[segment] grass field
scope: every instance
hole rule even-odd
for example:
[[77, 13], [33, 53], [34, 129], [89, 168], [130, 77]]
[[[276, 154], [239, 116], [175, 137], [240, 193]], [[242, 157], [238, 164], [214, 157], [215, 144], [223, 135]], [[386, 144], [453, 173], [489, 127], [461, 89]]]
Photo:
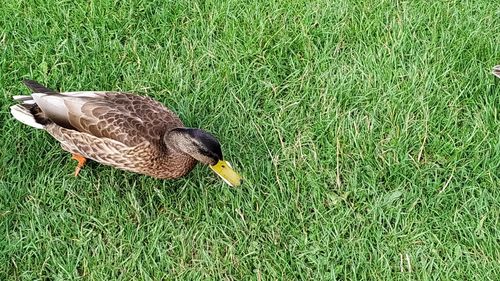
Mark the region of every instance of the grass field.
[[[35, 1], [3, 0], [0, 9], [0, 280], [156, 280], [173, 278], [227, 280], [500, 280], [500, 83], [489, 74], [492, 67], [500, 62], [500, 5], [491, 0], [463, 1], [335, 1], [327, 0], [305, 1], [96, 1]], [[79, 178], [73, 178], [75, 163], [48, 134], [16, 122], [8, 113], [12, 95], [29, 93], [20, 80], [30, 77], [59, 90], [125, 90], [156, 98], [179, 114], [187, 126], [204, 128], [219, 137], [225, 155], [247, 181], [239, 188], [229, 188], [202, 164], [181, 180], [162, 181], [93, 163], [85, 167]]]

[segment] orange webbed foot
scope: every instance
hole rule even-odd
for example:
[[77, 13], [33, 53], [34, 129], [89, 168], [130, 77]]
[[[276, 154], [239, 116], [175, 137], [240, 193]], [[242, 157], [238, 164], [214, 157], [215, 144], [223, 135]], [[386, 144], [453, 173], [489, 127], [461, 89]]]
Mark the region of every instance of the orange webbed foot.
[[75, 174], [74, 172], [75, 177], [77, 177], [81, 169], [85, 164], [87, 159], [81, 155], [77, 153], [73, 154], [72, 155], [72, 159], [77, 160], [78, 162], [77, 167], [75, 169]]

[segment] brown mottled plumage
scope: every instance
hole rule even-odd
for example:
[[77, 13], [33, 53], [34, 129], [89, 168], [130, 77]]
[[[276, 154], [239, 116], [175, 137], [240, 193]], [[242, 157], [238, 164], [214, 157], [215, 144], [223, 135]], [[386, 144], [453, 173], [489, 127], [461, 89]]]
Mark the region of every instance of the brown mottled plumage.
[[[46, 130], [60, 142], [64, 150], [73, 153], [77, 153], [92, 160], [126, 170], [152, 176], [158, 178], [176, 178], [187, 174], [196, 165], [196, 160], [187, 154], [167, 148], [163, 140], [164, 133], [172, 129], [184, 126], [180, 119], [171, 111], [159, 103], [150, 98], [123, 93], [109, 92], [91, 92], [76, 101], [66, 101], [67, 106], [74, 109], [67, 119], [62, 119], [47, 112], [47, 117], [54, 122], [46, 126]], [[72, 96], [83, 95], [79, 93], [67, 93]], [[59, 127], [58, 122], [65, 125]]]
[[[11, 113], [18, 120], [33, 127], [44, 129], [61, 143], [63, 149], [73, 154], [82, 156], [110, 166], [159, 178], [178, 178], [190, 172], [198, 161], [208, 164], [222, 177], [233, 177], [231, 185], [239, 185], [240, 179], [236, 173], [227, 176], [227, 168], [218, 141], [211, 135], [199, 129], [185, 128], [178, 116], [160, 103], [148, 97], [116, 92], [73, 92], [59, 93], [43, 86], [34, 81], [26, 80], [24, 82], [34, 93], [30, 96], [15, 96], [14, 99], [23, 102], [11, 107]], [[226, 170], [221, 172], [215, 169]]]

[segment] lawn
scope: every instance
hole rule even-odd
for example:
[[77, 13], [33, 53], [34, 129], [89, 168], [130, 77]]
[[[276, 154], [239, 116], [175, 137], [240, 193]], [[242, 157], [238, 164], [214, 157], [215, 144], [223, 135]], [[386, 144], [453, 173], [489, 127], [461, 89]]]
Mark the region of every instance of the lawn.
[[[500, 6], [492, 0], [462, 1], [333, 0], [297, 1], [130, 1], [2, 0], [0, 14], [0, 280], [168, 280], [177, 278], [191, 280], [500, 280], [500, 80], [490, 75], [491, 68], [500, 62]], [[12, 96], [29, 93], [20, 80], [29, 77], [61, 91], [94, 90], [121, 90], [154, 97], [178, 113], [187, 126], [203, 128], [218, 136], [225, 155], [246, 180], [238, 189], [227, 186], [207, 167], [202, 165], [180, 180], [158, 180], [90, 162], [76, 178], [72, 175], [76, 162], [46, 133], [16, 122], [9, 114]]]

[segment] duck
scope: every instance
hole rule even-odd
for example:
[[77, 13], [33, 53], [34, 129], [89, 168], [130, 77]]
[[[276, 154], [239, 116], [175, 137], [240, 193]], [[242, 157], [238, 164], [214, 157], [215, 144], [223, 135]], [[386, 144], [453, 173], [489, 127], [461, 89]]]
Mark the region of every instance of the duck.
[[500, 78], [500, 65], [498, 65], [494, 67], [492, 71], [492, 74], [497, 77]]
[[77, 177], [88, 159], [123, 170], [162, 179], [176, 179], [186, 175], [200, 162], [207, 165], [230, 186], [237, 186], [241, 184], [241, 176], [233, 169], [228, 161], [224, 160], [220, 142], [211, 134], [201, 129], [185, 127], [180, 118], [171, 110], [152, 98], [124, 92], [102, 91], [57, 92], [33, 80], [23, 80], [24, 84], [33, 92], [29, 95], [19, 95], [12, 97], [17, 103], [10, 107], [11, 114], [18, 121], [34, 128], [44, 130], [60, 143], [62, 149], [70, 153], [77, 162], [74, 174]]

